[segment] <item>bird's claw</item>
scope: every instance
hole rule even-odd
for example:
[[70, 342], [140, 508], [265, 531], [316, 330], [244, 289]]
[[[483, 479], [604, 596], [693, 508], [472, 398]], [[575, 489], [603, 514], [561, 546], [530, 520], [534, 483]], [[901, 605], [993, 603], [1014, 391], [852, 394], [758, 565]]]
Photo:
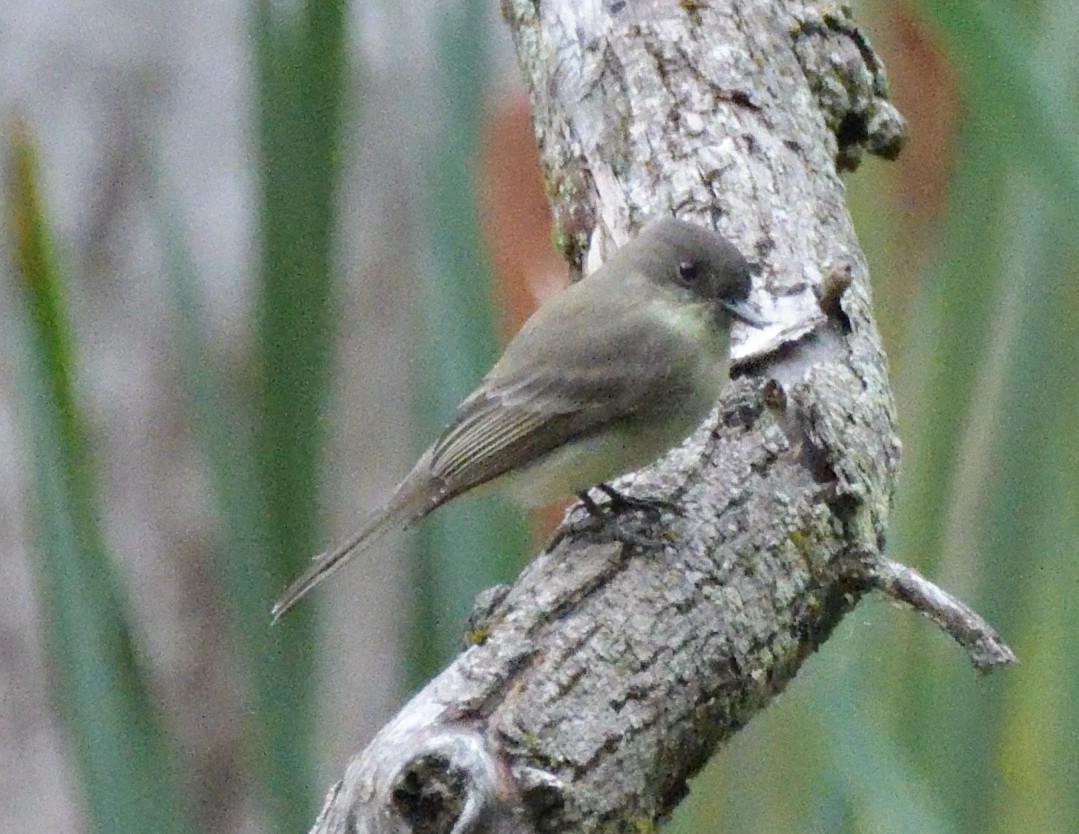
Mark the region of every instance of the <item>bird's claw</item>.
[[639, 531], [628, 529], [620, 515], [628, 510], [644, 513], [657, 523], [665, 511], [681, 515], [680, 507], [663, 499], [630, 496], [619, 492], [606, 484], [600, 484], [595, 487], [610, 498], [605, 504], [597, 504], [586, 491], [577, 495], [587, 511], [587, 515], [570, 519], [559, 527], [546, 550], [551, 551], [568, 536], [606, 532], [615, 540], [640, 549], [657, 549], [669, 542], [662, 531], [660, 536], [642, 535]]

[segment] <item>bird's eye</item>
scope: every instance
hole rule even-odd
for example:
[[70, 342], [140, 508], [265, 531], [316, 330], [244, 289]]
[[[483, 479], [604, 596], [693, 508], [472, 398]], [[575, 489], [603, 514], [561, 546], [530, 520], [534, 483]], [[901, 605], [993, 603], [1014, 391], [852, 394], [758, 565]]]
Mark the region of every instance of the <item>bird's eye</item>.
[[679, 282], [684, 285], [689, 286], [694, 285], [700, 277], [701, 271], [699, 263], [692, 261], [686, 260], [680, 262], [678, 266], [678, 272]]

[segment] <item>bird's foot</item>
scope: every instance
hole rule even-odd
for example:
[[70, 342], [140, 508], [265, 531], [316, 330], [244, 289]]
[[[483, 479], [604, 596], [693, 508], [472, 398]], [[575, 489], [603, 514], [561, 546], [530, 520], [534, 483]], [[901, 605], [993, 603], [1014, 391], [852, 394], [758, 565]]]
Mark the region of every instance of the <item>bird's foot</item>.
[[670, 502], [660, 499], [629, 496], [619, 492], [606, 484], [600, 484], [595, 487], [608, 496], [609, 501], [600, 505], [585, 491], [578, 494], [578, 498], [587, 511], [587, 515], [568, 520], [559, 527], [547, 548], [552, 551], [567, 536], [603, 533], [627, 545], [642, 549], [657, 549], [668, 543], [665, 531], [642, 533], [640, 524], [634, 524], [621, 516], [628, 510], [644, 513], [650, 518], [653, 527], [665, 511], [681, 514], [679, 508]]

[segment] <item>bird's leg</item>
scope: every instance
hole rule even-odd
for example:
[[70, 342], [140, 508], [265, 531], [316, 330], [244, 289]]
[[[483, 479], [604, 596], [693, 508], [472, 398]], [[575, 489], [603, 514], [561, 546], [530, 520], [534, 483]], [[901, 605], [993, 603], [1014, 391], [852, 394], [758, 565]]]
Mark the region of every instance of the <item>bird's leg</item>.
[[588, 532], [593, 533], [598, 532], [603, 529], [608, 519], [607, 515], [603, 510], [589, 495], [587, 491], [578, 492], [577, 497], [586, 509], [587, 517], [568, 520], [560, 525], [545, 549], [547, 551], [553, 550], [561, 541], [569, 535], [575, 535]]
[[560, 526], [546, 549], [551, 551], [568, 535], [577, 535], [583, 533], [596, 533], [609, 529], [613, 521], [613, 538], [628, 545], [645, 549], [654, 549], [665, 544], [664, 540], [642, 535], [626, 529], [618, 522], [617, 513], [626, 508], [641, 510], [657, 519], [664, 508], [678, 513], [677, 508], [667, 502], [656, 499], [643, 499], [624, 495], [605, 484], [598, 484], [598, 488], [611, 499], [607, 505], [597, 504], [585, 490], [576, 494], [588, 513], [586, 517], [567, 521]]
[[604, 517], [604, 512], [600, 506], [591, 498], [587, 490], [577, 493], [577, 496], [588, 512], [591, 517], [598, 519]]

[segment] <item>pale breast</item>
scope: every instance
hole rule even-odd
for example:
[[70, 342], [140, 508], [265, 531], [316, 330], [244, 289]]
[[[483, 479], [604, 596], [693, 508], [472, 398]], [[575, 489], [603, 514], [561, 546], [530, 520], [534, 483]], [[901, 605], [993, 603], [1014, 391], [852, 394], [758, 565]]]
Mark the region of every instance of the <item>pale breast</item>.
[[621, 421], [605, 429], [571, 441], [545, 455], [526, 467], [504, 474], [490, 485], [507, 490], [513, 499], [525, 506], [544, 506], [651, 464], [690, 435], [712, 410], [720, 392], [726, 369], [702, 360], [695, 369], [696, 377], [692, 395], [674, 398], [663, 404], [655, 403], [646, 416]]

